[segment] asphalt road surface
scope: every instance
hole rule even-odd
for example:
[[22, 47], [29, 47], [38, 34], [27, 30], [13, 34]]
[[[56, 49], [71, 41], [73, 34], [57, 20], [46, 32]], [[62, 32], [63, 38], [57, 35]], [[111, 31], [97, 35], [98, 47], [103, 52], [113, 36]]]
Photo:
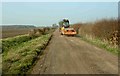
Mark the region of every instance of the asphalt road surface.
[[117, 74], [118, 72], [118, 57], [109, 52], [99, 48], [84, 41], [83, 41], [78, 37], [69, 37], [60, 35], [59, 31], [57, 30], [56, 30], [53, 35], [52, 39], [49, 44], [44, 51], [44, 55], [40, 56], [40, 58], [37, 62], [35, 66], [33, 68], [31, 72], [31, 74]]

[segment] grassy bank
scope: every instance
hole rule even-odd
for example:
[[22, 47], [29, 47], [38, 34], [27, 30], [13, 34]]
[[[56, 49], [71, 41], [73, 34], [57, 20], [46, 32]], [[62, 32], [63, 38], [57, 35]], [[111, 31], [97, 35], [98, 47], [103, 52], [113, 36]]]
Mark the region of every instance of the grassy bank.
[[27, 71], [32, 65], [35, 61], [40, 52], [42, 52], [43, 48], [44, 49], [48, 42], [51, 36], [51, 34], [45, 34], [47, 35], [42, 35], [39, 37], [33, 39], [29, 38], [30, 37], [26, 35], [13, 38], [3, 39], [2, 42], [3, 46], [3, 50], [4, 50], [2, 54], [3, 68], [2, 66], [3, 74], [23, 74], [27, 72]]
[[4, 52], [5, 50], [5, 52], [9, 51], [9, 49], [13, 48], [18, 47], [21, 43], [26, 42], [32, 39], [33, 38], [29, 38], [31, 37], [27, 34], [25, 35], [21, 35], [14, 37], [10, 38], [2, 39], [2, 52]]
[[81, 39], [91, 44], [101, 48], [110, 52], [116, 55], [120, 54], [119, 53], [119, 51], [120, 49], [116, 46], [117, 47], [109, 45], [109, 43], [107, 42], [105, 42], [101, 40], [98, 38], [92, 38], [89, 36], [83, 36], [85, 37], [81, 37]]

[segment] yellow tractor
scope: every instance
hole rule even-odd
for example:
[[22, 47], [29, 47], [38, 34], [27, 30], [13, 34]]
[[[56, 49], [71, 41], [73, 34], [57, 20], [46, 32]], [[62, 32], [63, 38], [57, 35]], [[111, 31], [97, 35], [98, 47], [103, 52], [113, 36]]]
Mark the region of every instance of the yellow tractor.
[[63, 19], [63, 20], [59, 22], [59, 30], [61, 34], [61, 35], [65, 35], [74, 36], [77, 34], [74, 28], [71, 28], [69, 24], [69, 20], [67, 19]]

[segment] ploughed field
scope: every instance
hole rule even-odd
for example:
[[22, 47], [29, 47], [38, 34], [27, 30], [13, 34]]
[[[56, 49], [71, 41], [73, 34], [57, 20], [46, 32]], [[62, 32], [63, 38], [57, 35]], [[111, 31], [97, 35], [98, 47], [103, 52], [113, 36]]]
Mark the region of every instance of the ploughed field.
[[2, 31], [0, 32], [2, 36], [3, 37], [0, 37], [1, 38], [6, 38], [15, 36], [20, 35], [26, 34], [31, 30], [29, 29], [2, 29]]

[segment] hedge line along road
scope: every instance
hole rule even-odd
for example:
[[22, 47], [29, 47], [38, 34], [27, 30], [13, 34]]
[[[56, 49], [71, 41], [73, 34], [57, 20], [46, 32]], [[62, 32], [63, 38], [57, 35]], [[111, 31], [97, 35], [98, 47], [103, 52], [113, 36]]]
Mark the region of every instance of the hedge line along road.
[[44, 51], [42, 56], [40, 56], [38, 61], [36, 63], [32, 69], [31, 74], [117, 74], [118, 72], [118, 57], [109, 52], [97, 47], [86, 42], [81, 40], [79, 37], [69, 37], [60, 35], [59, 30], [56, 30], [53, 34], [53, 36], [49, 44]]

